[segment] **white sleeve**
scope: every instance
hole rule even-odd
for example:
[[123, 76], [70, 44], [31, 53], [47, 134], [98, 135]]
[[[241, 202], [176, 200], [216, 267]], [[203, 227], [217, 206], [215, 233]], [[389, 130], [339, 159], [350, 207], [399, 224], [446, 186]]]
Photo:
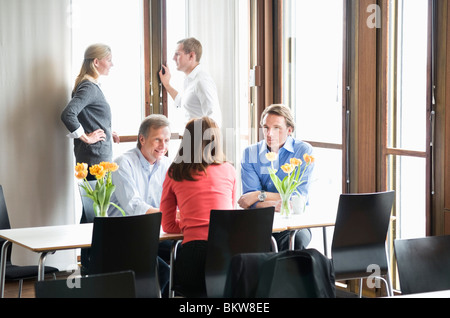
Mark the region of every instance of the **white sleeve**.
[[66, 135], [68, 138], [72, 138], [74, 139], [79, 138], [85, 133], [84, 129], [80, 124], [80, 127], [76, 130], [73, 132]]

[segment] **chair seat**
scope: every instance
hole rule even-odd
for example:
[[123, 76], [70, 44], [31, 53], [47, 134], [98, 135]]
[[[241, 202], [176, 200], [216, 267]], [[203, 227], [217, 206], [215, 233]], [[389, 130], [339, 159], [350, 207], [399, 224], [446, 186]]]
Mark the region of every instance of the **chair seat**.
[[[5, 274], [5, 279], [8, 280], [19, 280], [24, 279], [33, 278], [38, 276], [38, 266], [34, 265], [28, 266], [21, 266], [9, 264], [7, 264]], [[60, 271], [56, 268], [48, 266], [45, 266], [45, 274], [51, 274]]]

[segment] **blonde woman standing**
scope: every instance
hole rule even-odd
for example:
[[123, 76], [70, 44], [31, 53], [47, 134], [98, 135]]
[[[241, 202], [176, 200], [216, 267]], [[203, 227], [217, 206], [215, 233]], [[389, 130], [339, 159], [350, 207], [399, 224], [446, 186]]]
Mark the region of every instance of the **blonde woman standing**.
[[[61, 119], [69, 131], [68, 137], [74, 139], [74, 151], [77, 162], [83, 162], [89, 165], [97, 164], [103, 161], [112, 161], [112, 141], [119, 143], [119, 136], [111, 130], [111, 111], [110, 106], [106, 100], [101, 89], [98, 84], [98, 80], [100, 76], [107, 76], [111, 67], [113, 66], [111, 50], [109, 46], [102, 44], [93, 44], [86, 49], [83, 63], [72, 92], [72, 98], [61, 114]], [[87, 177], [92, 179], [92, 175]]]

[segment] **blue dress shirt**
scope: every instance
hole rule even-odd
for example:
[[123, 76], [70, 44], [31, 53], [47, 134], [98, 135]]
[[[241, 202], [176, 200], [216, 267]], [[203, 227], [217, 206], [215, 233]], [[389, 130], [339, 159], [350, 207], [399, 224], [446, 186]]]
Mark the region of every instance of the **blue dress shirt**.
[[[241, 164], [241, 170], [242, 190], [243, 194], [250, 192], [263, 190], [269, 192], [278, 192], [270, 177], [268, 169], [272, 164], [265, 156], [269, 151], [266, 141], [263, 140], [255, 144], [251, 145], [244, 150], [243, 158]], [[279, 168], [283, 165], [289, 162], [291, 158], [297, 158], [303, 161], [303, 155], [306, 154], [312, 155], [313, 147], [309, 144], [300, 140], [297, 140], [288, 135], [287, 140], [278, 153], [277, 159], [273, 163], [273, 167], [277, 172], [277, 176], [282, 180], [287, 174]], [[306, 181], [300, 185], [297, 190], [303, 195], [307, 197], [314, 164], [310, 164], [306, 170], [302, 179]], [[301, 166], [302, 172], [305, 166], [305, 162]]]
[[[171, 162], [167, 157], [163, 157], [152, 166], [145, 158], [137, 147], [128, 151], [114, 161], [119, 165], [119, 169], [112, 173], [112, 180], [116, 188], [110, 200], [118, 205], [125, 211], [126, 215], [136, 215], [145, 214], [150, 207], [159, 208], [162, 192], [162, 187], [166, 174]], [[108, 213], [109, 216], [122, 216], [121, 212], [111, 204]]]

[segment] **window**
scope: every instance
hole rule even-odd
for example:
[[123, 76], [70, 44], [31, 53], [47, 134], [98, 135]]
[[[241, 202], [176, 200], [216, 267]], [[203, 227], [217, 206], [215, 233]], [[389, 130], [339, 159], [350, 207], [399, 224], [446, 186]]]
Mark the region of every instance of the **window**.
[[394, 238], [426, 237], [427, 194], [429, 193], [427, 186], [427, 175], [429, 144], [427, 145], [427, 134], [429, 122], [427, 116], [429, 72], [428, 68], [429, 62], [428, 49], [429, 45], [428, 26], [428, 0], [410, 1], [399, 0], [390, 2], [390, 25], [391, 35], [393, 45], [389, 49], [389, 55], [391, 75], [390, 79], [392, 90], [387, 107], [387, 147], [386, 151], [387, 187], [396, 191], [396, 205], [394, 211], [396, 218], [394, 230]]
[[[326, 204], [324, 211], [336, 212], [338, 195], [342, 192], [342, 91], [343, 83], [342, 79], [343, 59], [343, 1], [330, 0], [312, 1], [304, 1], [292, 0], [284, 2], [283, 46], [285, 50], [283, 68], [283, 102], [293, 110], [296, 122], [296, 137], [311, 143], [315, 147], [316, 163], [316, 178], [311, 190], [311, 206]], [[332, 198], [332, 200], [322, 200], [323, 197]]]
[[[167, 36], [166, 40], [167, 46], [167, 66], [169, 67], [171, 74], [171, 85], [179, 91], [183, 86], [185, 75], [183, 72], [177, 71], [175, 62], [173, 60], [174, 53], [176, 49], [178, 41], [187, 37], [186, 22], [186, 2], [177, 0], [166, 0], [166, 28]], [[171, 123], [171, 132], [183, 135], [185, 124], [185, 118], [184, 109], [175, 107], [173, 99], [168, 97], [167, 101], [168, 117]], [[173, 159], [177, 152], [180, 145], [180, 140], [172, 140], [169, 144], [169, 157]]]
[[[339, 196], [343, 191], [342, 181], [343, 135], [342, 115], [343, 107], [343, 78], [342, 73], [343, 67], [344, 1], [330, 0], [311, 1], [289, 0], [283, 2], [283, 28], [282, 43], [284, 51], [283, 56], [283, 103], [290, 107], [295, 115], [296, 125], [296, 137], [313, 144], [316, 159], [315, 175], [310, 192], [310, 206], [312, 210], [332, 215], [336, 213]], [[312, 234], [314, 238], [321, 236]]]
[[[111, 107], [112, 115], [112, 129], [122, 136], [137, 135], [140, 123], [144, 117], [144, 95], [143, 60], [143, 6], [141, 0], [72, 0], [72, 75], [73, 83], [78, 73], [82, 64], [85, 48], [94, 43], [104, 43], [111, 47], [114, 66], [111, 70], [109, 75], [101, 77], [101, 87]], [[134, 143], [121, 143], [113, 145], [113, 156], [115, 157], [134, 146]]]

